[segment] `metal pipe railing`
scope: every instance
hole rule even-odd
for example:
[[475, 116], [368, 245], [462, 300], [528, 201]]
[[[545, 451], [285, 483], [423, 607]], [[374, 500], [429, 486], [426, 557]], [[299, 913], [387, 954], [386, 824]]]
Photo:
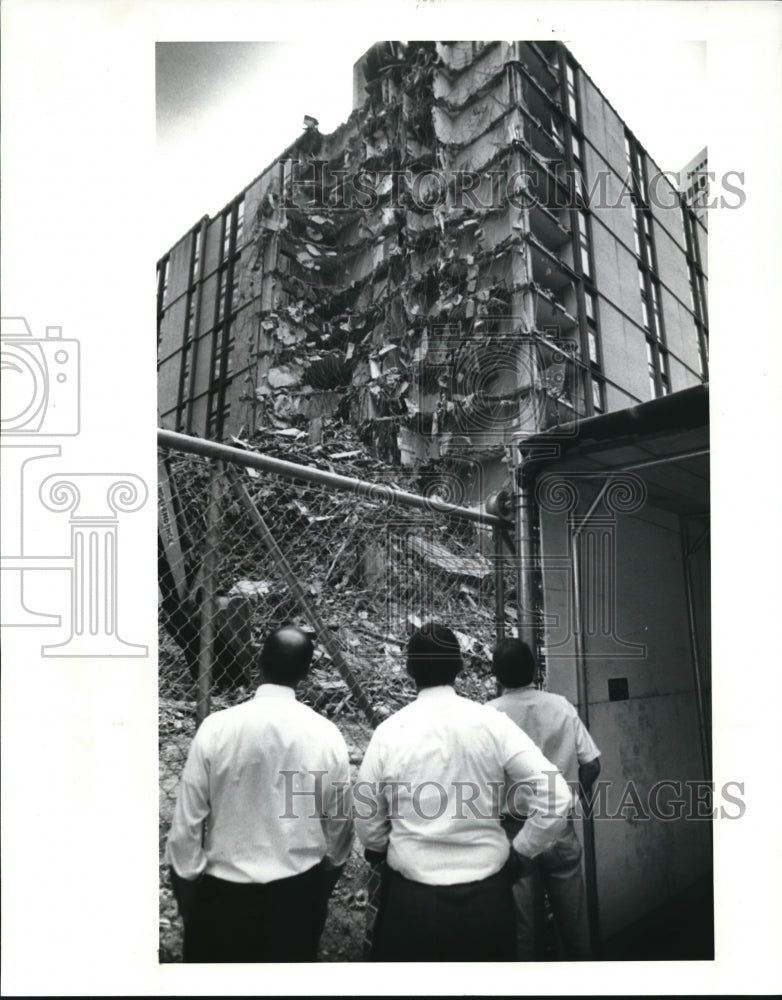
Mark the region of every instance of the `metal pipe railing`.
[[214, 663], [214, 646], [216, 635], [216, 606], [215, 597], [220, 541], [220, 516], [221, 488], [220, 475], [221, 471], [218, 467], [211, 470], [209, 486], [209, 502], [207, 510], [207, 526], [203, 564], [203, 576], [200, 591], [200, 628], [197, 685], [196, 724], [200, 725], [211, 712], [211, 693]]
[[490, 527], [507, 529], [512, 527], [512, 522], [482, 510], [463, 507], [440, 500], [411, 493], [386, 484], [373, 483], [276, 458], [266, 455], [158, 428], [158, 446], [178, 450], [212, 459], [278, 474], [289, 479], [297, 479], [364, 496], [376, 501], [392, 502], [400, 506], [446, 514]]

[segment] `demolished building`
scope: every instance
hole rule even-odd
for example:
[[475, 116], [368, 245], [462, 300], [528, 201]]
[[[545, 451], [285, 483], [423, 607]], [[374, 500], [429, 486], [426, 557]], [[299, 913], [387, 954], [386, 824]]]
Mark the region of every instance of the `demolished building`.
[[328, 136], [307, 116], [301, 136], [214, 218], [204, 217], [158, 263], [159, 408], [162, 426], [219, 440], [252, 435], [259, 428], [300, 429], [316, 442], [328, 421], [349, 420], [378, 457], [393, 463], [447, 462], [469, 485], [467, 501], [477, 502], [507, 479], [506, 445], [521, 436], [697, 385], [707, 377], [705, 226], [683, 208], [676, 193], [635, 138], [563, 45], [554, 42], [387, 42], [374, 45], [354, 67], [354, 111], [344, 124]]

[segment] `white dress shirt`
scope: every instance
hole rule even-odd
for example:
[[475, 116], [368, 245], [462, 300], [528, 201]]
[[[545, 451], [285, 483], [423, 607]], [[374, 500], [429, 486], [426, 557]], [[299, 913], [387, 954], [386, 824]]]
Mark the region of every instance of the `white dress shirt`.
[[292, 688], [263, 683], [252, 700], [208, 716], [195, 735], [182, 776], [167, 847], [168, 861], [182, 878], [191, 880], [205, 873], [236, 883], [269, 882], [302, 873], [324, 860], [335, 867], [344, 863], [350, 851], [354, 831], [351, 813], [349, 759], [345, 742], [335, 725], [295, 699]]
[[526, 733], [541, 750], [545, 757], [554, 763], [570, 783], [578, 780], [578, 766], [600, 757], [600, 752], [573, 705], [563, 696], [539, 690], [532, 685], [523, 687], [506, 691], [502, 696], [489, 702], [490, 706], [504, 713]]
[[416, 700], [382, 723], [372, 737], [353, 792], [357, 833], [365, 848], [387, 852], [388, 865], [409, 879], [432, 885], [458, 884], [487, 878], [500, 870], [509, 856], [509, 843], [498, 819], [507, 784], [519, 783], [514, 802], [530, 817], [512, 844], [519, 852], [531, 858], [552, 846], [563, 832], [571, 803], [566, 783], [528, 737], [503, 714], [458, 696], [451, 685], [421, 689]]

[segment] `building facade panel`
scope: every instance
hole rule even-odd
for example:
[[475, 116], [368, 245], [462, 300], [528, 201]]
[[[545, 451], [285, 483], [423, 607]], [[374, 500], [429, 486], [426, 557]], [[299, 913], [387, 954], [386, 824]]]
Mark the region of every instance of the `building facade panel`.
[[217, 300], [218, 282], [217, 274], [214, 271], [210, 276], [203, 279], [200, 286], [201, 305], [198, 329], [200, 336], [212, 329], [214, 325]]
[[666, 341], [670, 353], [688, 372], [686, 383], [671, 388], [674, 391], [700, 383], [697, 330], [691, 311], [680, 301], [663, 288], [661, 298], [662, 309], [665, 320]]
[[208, 391], [211, 382], [214, 350], [214, 333], [210, 331], [196, 339], [194, 347], [194, 357], [192, 362], [194, 370], [193, 396], [196, 397]]
[[589, 144], [599, 151], [604, 158], [609, 144], [607, 132], [606, 113], [606, 102], [592, 81], [579, 68], [578, 77], [580, 96], [580, 109], [583, 132], [588, 138]]
[[222, 246], [222, 220], [220, 215], [218, 215], [209, 221], [206, 226], [205, 243], [203, 254], [202, 274], [205, 276], [212, 274], [218, 267]]
[[192, 250], [192, 236], [189, 234], [170, 251], [170, 264], [167, 297], [167, 304], [173, 304], [186, 292], [190, 281], [190, 266]]
[[633, 233], [632, 214], [630, 210], [630, 203], [625, 184], [625, 177], [606, 166], [605, 161], [594, 151], [587, 147], [586, 156], [588, 185], [591, 193], [590, 206], [594, 215], [615, 239], [629, 247], [633, 246]]
[[158, 374], [159, 398], [168, 403], [167, 408], [161, 411], [160, 416], [162, 423], [167, 429], [175, 429], [176, 402], [178, 398], [181, 371], [180, 357], [176, 354], [158, 367]]
[[[182, 341], [182, 316], [178, 315], [178, 311], [168, 307], [164, 313], [159, 323], [158, 340], [158, 350], [159, 364], [163, 362], [181, 349]], [[162, 391], [159, 385], [158, 389], [159, 395]]]
[[599, 151], [608, 168], [622, 179], [623, 184], [627, 183], [628, 173], [628, 166], [625, 151], [624, 136], [626, 125], [611, 105], [600, 95], [603, 105], [605, 120], [605, 140]]
[[186, 293], [179, 296], [166, 310], [164, 323], [161, 327], [161, 333], [159, 349], [159, 353], [161, 360], [170, 358], [181, 353], [187, 314], [187, 297]]
[[681, 265], [685, 252], [684, 236], [681, 223], [681, 213], [678, 205], [665, 213], [665, 227], [655, 220], [653, 226], [658, 275], [662, 286], [684, 303], [688, 301], [688, 277], [686, 268]]

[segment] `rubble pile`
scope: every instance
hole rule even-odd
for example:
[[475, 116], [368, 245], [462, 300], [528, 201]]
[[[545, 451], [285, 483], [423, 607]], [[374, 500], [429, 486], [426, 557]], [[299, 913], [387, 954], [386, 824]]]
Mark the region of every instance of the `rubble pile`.
[[[460, 683], [463, 691], [483, 700], [495, 690], [488, 666], [495, 627], [494, 574], [485, 552], [491, 539], [482, 528], [434, 512], [398, 509], [379, 491], [377, 498], [333, 490], [252, 470], [243, 470], [242, 482], [326, 627], [337, 637], [344, 659], [382, 715], [410, 701], [414, 689], [404, 670], [404, 646], [409, 632], [427, 618], [436, 618], [457, 630], [468, 667]], [[231, 703], [252, 680], [250, 667], [266, 632], [289, 621], [309, 628], [307, 617], [283, 583], [279, 567], [254, 532], [250, 516], [226, 485], [222, 495], [217, 590], [233, 614], [247, 608], [248, 640], [239, 654], [248, 669], [225, 684], [215, 676], [217, 702]], [[389, 467], [372, 455], [349, 424], [331, 424], [320, 443], [269, 430], [233, 444], [304, 465], [410, 491], [437, 495], [436, 469], [420, 470], [406, 479], [403, 469]], [[181, 502], [188, 562], [195, 589], [200, 585], [197, 564], [204, 550], [209, 469], [204, 461], [182, 456], [171, 459], [170, 469]], [[303, 693], [306, 700], [333, 716], [359, 713], [349, 690], [320, 640], [314, 669]], [[161, 646], [161, 693], [175, 700], [194, 696], [194, 683], [176, 650], [181, 638], [170, 628]]]

